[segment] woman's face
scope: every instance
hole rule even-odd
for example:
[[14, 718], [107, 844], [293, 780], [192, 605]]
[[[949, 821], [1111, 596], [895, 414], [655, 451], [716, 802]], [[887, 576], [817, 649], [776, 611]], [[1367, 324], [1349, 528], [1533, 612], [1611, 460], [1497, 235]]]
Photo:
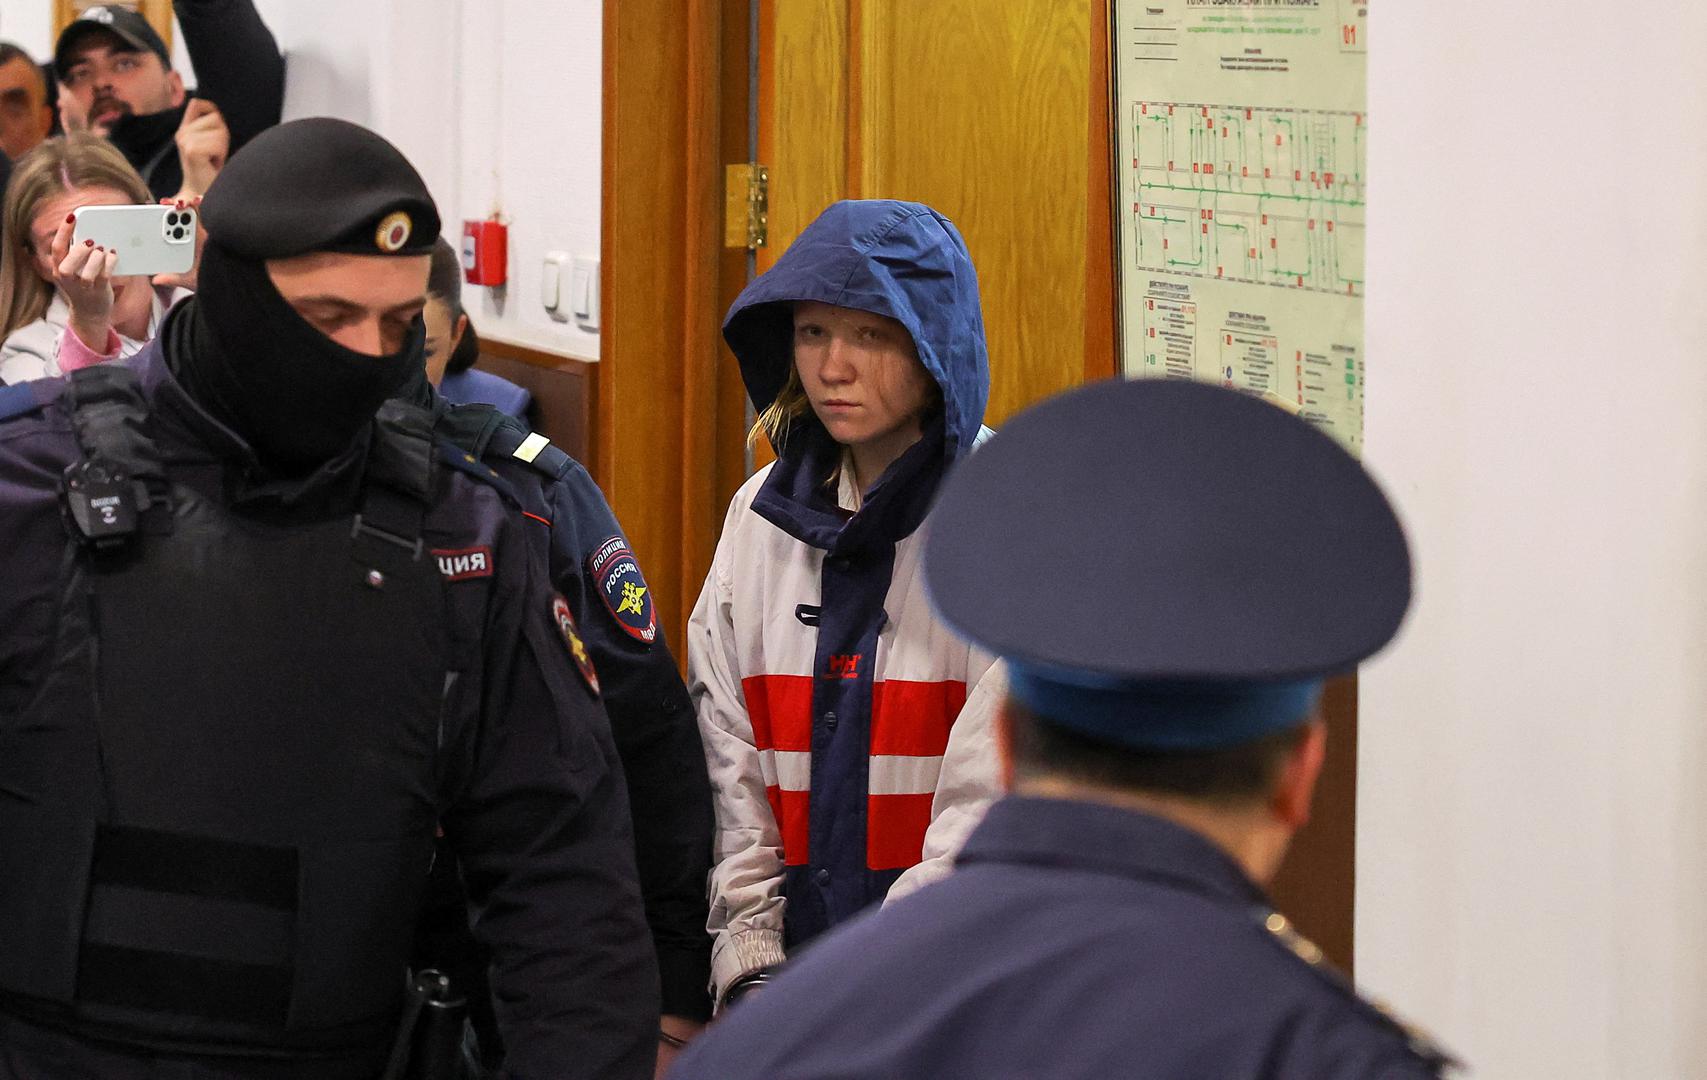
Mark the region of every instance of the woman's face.
[[837, 443], [856, 448], [869, 446], [897, 453], [919, 438], [921, 414], [932, 399], [935, 383], [920, 363], [912, 337], [900, 322], [877, 314], [814, 302], [797, 302], [794, 307], [793, 357], [803, 387], [817, 417]]

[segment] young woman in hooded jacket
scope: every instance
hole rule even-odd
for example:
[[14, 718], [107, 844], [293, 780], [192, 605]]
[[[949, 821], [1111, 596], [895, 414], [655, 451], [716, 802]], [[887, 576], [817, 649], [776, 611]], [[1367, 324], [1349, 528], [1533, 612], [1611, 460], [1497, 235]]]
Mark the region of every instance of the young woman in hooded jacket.
[[750, 478], [734, 498], [688, 631], [688, 670], [717, 805], [717, 841], [711, 885], [712, 991], [721, 1004], [752, 988], [795, 947], [859, 911], [947, 873], [949, 858], [996, 791], [996, 767], [989, 718], [1000, 695], [989, 657], [965, 644], [934, 616], [918, 568], [927, 516], [940, 480], [980, 439], [990, 379], [976, 276], [964, 242], [951, 221], [920, 203], [847, 200], [825, 210], [767, 273], [754, 280], [733, 304], [723, 328], [759, 417], [754, 433], [768, 435], [779, 459]]

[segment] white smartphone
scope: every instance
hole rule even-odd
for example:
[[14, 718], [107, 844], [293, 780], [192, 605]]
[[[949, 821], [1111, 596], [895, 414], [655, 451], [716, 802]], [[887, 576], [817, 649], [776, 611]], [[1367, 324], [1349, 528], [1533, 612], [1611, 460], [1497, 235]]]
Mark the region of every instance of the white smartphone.
[[120, 205], [116, 206], [86, 206], [76, 210], [73, 247], [91, 239], [97, 245], [118, 253], [113, 276], [148, 275], [188, 272], [195, 263], [196, 213], [194, 209], [163, 205]]

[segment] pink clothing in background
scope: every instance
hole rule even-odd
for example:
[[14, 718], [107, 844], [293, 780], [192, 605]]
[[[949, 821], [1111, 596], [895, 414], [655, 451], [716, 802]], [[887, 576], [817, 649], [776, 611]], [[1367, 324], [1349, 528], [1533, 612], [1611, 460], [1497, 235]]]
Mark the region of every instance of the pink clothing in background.
[[62, 332], [57, 355], [58, 363], [61, 370], [66, 373], [97, 364], [118, 359], [122, 345], [120, 335], [109, 327], [105, 353], [98, 353], [91, 349], [68, 325]]

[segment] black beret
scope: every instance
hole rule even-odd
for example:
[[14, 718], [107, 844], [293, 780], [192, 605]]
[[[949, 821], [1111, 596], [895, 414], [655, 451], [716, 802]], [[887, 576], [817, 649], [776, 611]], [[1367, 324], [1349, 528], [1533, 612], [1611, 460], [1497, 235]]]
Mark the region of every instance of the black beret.
[[1331, 438], [1281, 409], [1233, 390], [1196, 383], [1145, 379], [1092, 384], [1019, 413], [950, 475], [932, 516], [923, 559], [927, 586], [943, 618], [960, 633], [1009, 661], [1012, 693], [1051, 720], [1106, 740], [1143, 747], [1204, 748], [1243, 742], [1302, 721], [1322, 677], [1347, 670], [1392, 638], [1409, 604], [1411, 573], [1407, 544], [1393, 510], [1366, 470]]
[[312, 118], [284, 123], [260, 133], [231, 158], [205, 195], [200, 214], [211, 242], [242, 258], [266, 260], [324, 251], [376, 255], [430, 255], [440, 230], [440, 218], [423, 179], [399, 150], [382, 137], [353, 123], [331, 118]]

